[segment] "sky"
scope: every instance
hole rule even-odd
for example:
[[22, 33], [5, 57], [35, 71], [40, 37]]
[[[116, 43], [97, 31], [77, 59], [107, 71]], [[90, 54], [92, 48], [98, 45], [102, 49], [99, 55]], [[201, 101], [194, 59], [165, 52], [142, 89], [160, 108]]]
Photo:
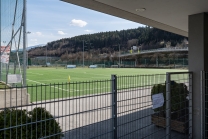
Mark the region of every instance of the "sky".
[[144, 25], [123, 19], [102, 13], [85, 8], [71, 4], [58, 0], [27, 0], [27, 31], [31, 33], [28, 34], [28, 46], [32, 46], [42, 44], [46, 44], [49, 42], [65, 38], [73, 37], [78, 35], [95, 33], [109, 31], [137, 28]]

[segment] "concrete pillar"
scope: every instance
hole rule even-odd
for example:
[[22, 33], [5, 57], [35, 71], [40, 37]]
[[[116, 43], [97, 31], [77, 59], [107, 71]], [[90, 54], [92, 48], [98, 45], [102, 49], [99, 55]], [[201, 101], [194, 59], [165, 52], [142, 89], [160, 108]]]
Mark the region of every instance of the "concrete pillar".
[[202, 125], [204, 124], [202, 120], [202, 115], [201, 113], [203, 108], [201, 108], [201, 95], [200, 76], [200, 71], [208, 71], [208, 14], [206, 13], [199, 13], [201, 14], [190, 15], [189, 18], [189, 67], [189, 71], [193, 71], [193, 97], [192, 95], [193, 101], [193, 139], [198, 139], [202, 138], [202, 130], [203, 132]]

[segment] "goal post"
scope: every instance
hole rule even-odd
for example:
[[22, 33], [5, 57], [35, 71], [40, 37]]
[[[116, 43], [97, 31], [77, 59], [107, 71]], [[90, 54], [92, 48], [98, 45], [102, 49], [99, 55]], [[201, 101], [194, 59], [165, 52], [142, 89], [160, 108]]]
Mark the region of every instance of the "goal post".
[[119, 65], [111, 65], [111, 68], [119, 68]]
[[98, 68], [105, 68], [105, 64], [93, 64], [98, 66], [96, 67]]

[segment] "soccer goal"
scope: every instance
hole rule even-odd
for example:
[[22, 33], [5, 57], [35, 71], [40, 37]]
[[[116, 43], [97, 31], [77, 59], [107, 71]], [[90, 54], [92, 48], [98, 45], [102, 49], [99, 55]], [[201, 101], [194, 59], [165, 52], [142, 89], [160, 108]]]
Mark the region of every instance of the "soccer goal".
[[111, 65], [111, 68], [119, 68], [119, 65]]
[[93, 64], [98, 66], [96, 67], [98, 68], [105, 68], [105, 64]]

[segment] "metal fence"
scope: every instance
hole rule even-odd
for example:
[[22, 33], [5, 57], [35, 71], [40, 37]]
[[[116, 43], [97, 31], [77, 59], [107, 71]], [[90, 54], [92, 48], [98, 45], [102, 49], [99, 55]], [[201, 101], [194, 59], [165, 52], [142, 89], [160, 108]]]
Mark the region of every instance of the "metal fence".
[[179, 52], [188, 51], [188, 47], [172, 47], [168, 48], [160, 48], [156, 49], [142, 50], [130, 51], [122, 54], [121, 57], [134, 55], [143, 54], [153, 53], [160, 52], [177, 52], [178, 51]]
[[[26, 84], [26, 54], [26, 24], [26, 7], [26, 0], [1, 0], [0, 3], [0, 50], [1, 48], [0, 55], [0, 59], [1, 57], [0, 64], [0, 71], [1, 69], [0, 76], [0, 80], [3, 81], [7, 82], [7, 75], [10, 74], [22, 74], [23, 76], [23, 83]], [[11, 56], [14, 60], [12, 61], [15, 66], [11, 67]], [[23, 50], [23, 55], [18, 53], [21, 51]], [[13, 51], [13, 56], [10, 55], [11, 51]], [[24, 69], [21, 68], [21, 65], [24, 65]]]
[[[51, 64], [49, 65], [54, 67], [58, 66], [62, 66], [65, 67], [67, 65], [75, 65], [79, 67], [83, 67], [83, 60], [75, 60], [61, 61], [56, 59], [56, 60], [47, 61]], [[113, 65], [119, 65], [119, 61], [117, 60], [109, 61], [111, 60], [100, 60], [98, 59], [93, 61], [91, 60], [92, 61], [88, 60], [85, 60], [84, 63], [85, 66], [95, 65], [100, 64], [105, 65], [106, 68], [110, 68]], [[43, 59], [33, 58], [32, 57], [30, 66], [34, 66], [34, 65], [38, 66], [42, 66], [46, 64], [46, 59]], [[124, 67], [136, 67], [135, 62], [135, 60], [128, 61], [122, 60], [121, 64], [123, 68]]]
[[208, 79], [208, 72], [206, 71], [202, 71], [201, 74], [201, 109], [203, 110], [201, 114], [202, 122], [203, 123], [202, 128], [201, 134], [203, 135], [203, 139], [207, 139], [208, 137], [208, 126], [207, 128], [208, 122], [208, 81], [207, 83]]
[[[130, 61], [124, 60], [121, 59], [120, 63], [119, 65], [119, 61], [116, 60], [112, 61], [90, 61], [85, 61], [85, 65], [86, 67], [92, 65], [104, 65], [105, 68], [111, 68], [116, 65], [121, 68], [133, 68], [137, 67], [160, 68], [187, 68], [188, 66], [188, 59], [186, 58], [176, 59], [172, 59], [164, 58], [166, 59], [160, 58], [138, 58], [140, 59]], [[61, 67], [63, 68], [67, 66], [65, 65], [75, 65], [78, 67], [83, 67], [83, 62], [82, 60], [78, 61], [77, 60], [75, 61], [62, 61], [56, 62], [54, 61], [50, 62], [49, 68], [50, 67]], [[46, 61], [44, 60], [39, 60], [36, 58], [34, 58], [31, 60], [32, 64], [28, 66], [33, 67], [40, 67], [45, 66]]]
[[[192, 110], [191, 112], [192, 104], [192, 96], [191, 98], [192, 90], [192, 73], [170, 73], [166, 75], [157, 75], [133, 76], [131, 77], [127, 76], [117, 77], [122, 79], [118, 83], [122, 82], [122, 86], [118, 88], [118, 98], [117, 105], [118, 105], [117, 112], [118, 110], [117, 116], [120, 118], [117, 120], [118, 124], [118, 138], [153, 138], [157, 139], [162, 138], [192, 138], [192, 116], [191, 118]], [[163, 93], [165, 101], [163, 106], [159, 108], [152, 110], [152, 96], [154, 92], [158, 93]], [[129, 82], [130, 86], [126, 88], [124, 84]], [[136, 84], [138, 86], [133, 86]]]
[[[104, 139], [113, 138], [120, 138], [124, 139], [128, 138], [153, 138], [157, 139], [162, 138], [187, 138], [192, 136], [192, 119], [191, 115], [192, 101], [191, 97], [192, 89], [192, 73], [167, 73], [169, 74], [147, 75], [123, 76], [112, 75], [111, 79], [107, 80], [53, 84], [32, 85], [25, 88], [21, 87], [16, 87], [8, 89], [0, 89], [0, 138], [4, 139], [11, 138], [74, 138], [78, 139], [97, 138]], [[152, 109], [153, 104], [152, 95], [162, 93], [164, 97], [164, 103], [160, 108]]]
[[174, 58], [176, 59], [162, 58], [140, 58], [138, 61], [138, 67], [156, 67], [160, 68], [158, 67], [162, 68], [160, 67], [169, 68], [187, 68], [188, 66], [188, 59], [186, 58], [179, 58], [181, 59], [177, 58], [178, 59]]

